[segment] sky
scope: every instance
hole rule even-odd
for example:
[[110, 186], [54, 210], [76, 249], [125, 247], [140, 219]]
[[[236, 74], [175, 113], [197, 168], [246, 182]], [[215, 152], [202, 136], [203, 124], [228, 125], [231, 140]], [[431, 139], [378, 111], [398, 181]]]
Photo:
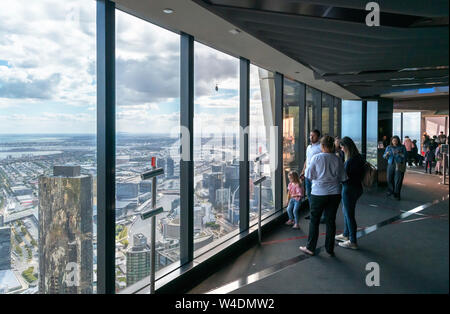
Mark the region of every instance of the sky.
[[[0, 133], [96, 133], [96, 61], [95, 14], [96, 4], [94, 0], [41, 0], [37, 1], [15, 0], [3, 5], [0, 14]], [[116, 11], [116, 117], [117, 131], [131, 133], [176, 133], [179, 129], [179, 85], [180, 69], [179, 58], [180, 40], [178, 35], [120, 11]], [[230, 126], [237, 126], [239, 122], [238, 102], [239, 86], [238, 72], [239, 60], [196, 42], [195, 47], [195, 119], [202, 122], [203, 127], [230, 130]]]

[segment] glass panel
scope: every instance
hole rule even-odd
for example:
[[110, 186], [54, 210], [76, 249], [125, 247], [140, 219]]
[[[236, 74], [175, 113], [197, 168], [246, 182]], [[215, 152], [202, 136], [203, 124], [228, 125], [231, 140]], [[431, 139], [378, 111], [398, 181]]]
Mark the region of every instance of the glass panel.
[[194, 255], [198, 255], [198, 250], [208, 244], [229, 234], [239, 228], [239, 85], [239, 60], [195, 41], [194, 50], [195, 57], [194, 66], [195, 84], [194, 117], [194, 248]]
[[316, 123], [317, 119], [316, 114], [317, 110], [321, 105], [321, 92], [311, 87], [306, 86], [306, 112], [305, 117], [306, 121], [305, 122], [305, 151], [308, 144], [310, 144], [309, 135], [312, 130], [319, 128]]
[[401, 135], [401, 114], [402, 113], [397, 112], [393, 113], [393, 136], [396, 135], [400, 137]]
[[378, 140], [377, 142], [378, 134], [378, 101], [368, 101], [367, 104], [367, 153], [366, 157], [367, 161], [376, 167], [377, 165], [377, 154]]
[[[141, 173], [151, 168], [151, 157], [156, 157], [156, 167], [164, 169], [164, 175], [157, 177], [157, 189], [156, 206], [164, 207], [164, 212], [156, 217], [156, 272], [172, 263], [179, 260], [180, 214], [179, 166], [180, 162], [179, 147], [180, 101], [179, 97], [180, 65], [180, 36], [116, 9], [116, 126], [117, 130], [116, 149], [116, 290], [118, 291], [140, 280], [149, 280], [150, 268], [151, 219], [143, 221], [139, 214], [151, 209], [152, 185], [151, 180], [143, 181], [139, 178]], [[156, 279], [161, 275], [157, 272]]]
[[342, 100], [342, 137], [348, 136], [354, 141], [360, 153], [361, 152], [362, 136], [362, 101], [356, 101]]
[[[259, 201], [259, 186], [256, 186], [252, 183], [261, 176], [265, 176], [268, 178], [262, 183], [261, 192], [262, 215], [275, 211], [274, 204], [274, 193], [275, 189], [274, 185], [275, 169], [274, 159], [269, 157], [275, 150], [270, 147], [271, 140], [277, 135], [274, 132], [275, 119], [274, 121], [275, 96], [274, 73], [252, 65], [250, 67], [250, 119], [249, 142], [250, 180], [250, 225], [255, 224], [258, 217]], [[260, 163], [255, 162], [255, 159], [263, 154], [266, 154]]]
[[[418, 149], [418, 152], [420, 152], [421, 146], [421, 112], [404, 112], [403, 115], [403, 133], [404, 137], [408, 135], [412, 142], [413, 141], [416, 140], [416, 144]], [[445, 126], [445, 117], [444, 119], [444, 128]]]
[[334, 99], [334, 106], [333, 110], [334, 116], [334, 135], [335, 137], [339, 135], [338, 132], [338, 126], [339, 122], [338, 113], [338, 99]]
[[332, 107], [333, 103], [333, 97], [327, 94], [323, 93], [322, 94], [322, 135], [329, 135], [330, 133], [330, 108]]
[[0, 11], [0, 275], [0, 293], [53, 293], [96, 293], [96, 84], [96, 46], [95, 1], [61, 1], [57, 0], [37, 1], [16, 0], [8, 4], [4, 2]]
[[299, 119], [300, 101], [300, 83], [286, 79], [284, 81], [284, 93], [283, 116], [283, 192], [283, 204], [287, 203], [287, 195], [288, 173], [293, 170], [300, 173], [300, 158], [298, 148], [298, 144], [300, 133], [300, 123]]

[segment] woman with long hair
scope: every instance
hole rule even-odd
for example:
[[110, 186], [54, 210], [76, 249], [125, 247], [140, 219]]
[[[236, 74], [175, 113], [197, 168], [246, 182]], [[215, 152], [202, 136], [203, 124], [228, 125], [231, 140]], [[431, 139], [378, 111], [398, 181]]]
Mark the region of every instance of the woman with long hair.
[[335, 239], [339, 241], [338, 245], [345, 248], [358, 249], [356, 236], [357, 226], [355, 215], [356, 204], [363, 192], [363, 188], [361, 182], [363, 178], [365, 162], [358, 150], [353, 140], [349, 137], [345, 137], [340, 141], [340, 145], [345, 155], [345, 160], [344, 167], [348, 178], [349, 179], [343, 182], [342, 193], [342, 200], [343, 206], [342, 208], [344, 216], [344, 230], [343, 234], [337, 235]]
[[402, 186], [405, 170], [406, 172], [406, 150], [398, 136], [393, 136], [391, 140], [391, 144], [387, 147], [383, 156], [384, 158], [388, 160], [387, 176], [388, 186], [388, 196], [392, 195], [398, 200], [400, 200], [400, 194]]

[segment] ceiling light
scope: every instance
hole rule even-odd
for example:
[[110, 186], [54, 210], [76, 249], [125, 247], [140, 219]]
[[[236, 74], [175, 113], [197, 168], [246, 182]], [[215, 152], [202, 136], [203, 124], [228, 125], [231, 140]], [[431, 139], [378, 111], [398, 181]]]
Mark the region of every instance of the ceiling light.
[[237, 29], [231, 29], [229, 32], [234, 35], [236, 35], [240, 33], [241, 31]]
[[169, 8], [167, 8], [162, 11], [167, 14], [171, 14], [174, 13], [174, 10]]

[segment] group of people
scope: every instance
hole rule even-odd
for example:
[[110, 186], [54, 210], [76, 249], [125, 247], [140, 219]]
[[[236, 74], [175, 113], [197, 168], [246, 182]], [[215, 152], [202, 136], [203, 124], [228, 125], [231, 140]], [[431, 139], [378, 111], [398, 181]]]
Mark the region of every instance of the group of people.
[[[362, 181], [365, 175], [366, 168], [366, 162], [359, 152], [353, 140], [349, 136], [341, 139], [328, 136], [320, 137], [320, 131], [315, 130], [310, 133], [311, 144], [307, 147], [305, 164], [300, 175], [294, 171], [289, 172], [288, 198], [287, 211], [290, 219], [285, 223], [299, 229], [299, 210], [307, 201], [310, 209], [310, 221], [307, 245], [299, 247], [302, 252], [314, 256], [319, 234], [319, 224], [326, 223], [326, 229], [325, 250], [330, 256], [334, 256], [335, 241], [339, 241], [338, 245], [343, 248], [358, 249], [357, 240], [357, 224], [355, 214], [356, 205], [363, 192]], [[394, 136], [385, 150], [384, 158], [388, 160], [388, 194], [399, 200], [406, 166], [407, 151], [398, 136]], [[336, 216], [341, 200], [344, 219], [344, 230], [342, 234], [336, 235]]]
[[425, 154], [424, 158], [425, 164], [425, 173], [432, 173], [433, 164], [435, 163], [435, 174], [442, 175], [443, 162], [442, 145], [448, 143], [448, 139], [446, 135], [441, 131], [439, 136], [433, 136], [433, 138], [430, 138], [427, 133], [424, 133], [423, 138], [424, 138], [423, 143], [424, 150]]
[[[352, 139], [348, 137], [341, 139], [328, 136], [320, 137], [320, 131], [315, 130], [310, 133], [311, 144], [307, 147], [305, 164], [300, 175], [296, 171], [291, 171], [288, 177], [290, 182], [288, 186], [288, 204], [287, 209], [289, 220], [285, 223], [299, 229], [298, 210], [305, 202], [306, 195], [310, 211], [310, 220], [308, 242], [306, 246], [298, 248], [307, 254], [314, 255], [318, 239], [320, 223], [326, 223], [326, 238], [325, 249], [330, 256], [334, 256], [335, 240], [339, 241], [339, 246], [352, 249], [358, 249], [356, 236], [357, 228], [355, 216], [356, 203], [364, 191], [361, 183], [364, 173], [365, 162]], [[343, 208], [345, 226], [343, 234], [336, 235], [336, 213], [342, 200]]]

